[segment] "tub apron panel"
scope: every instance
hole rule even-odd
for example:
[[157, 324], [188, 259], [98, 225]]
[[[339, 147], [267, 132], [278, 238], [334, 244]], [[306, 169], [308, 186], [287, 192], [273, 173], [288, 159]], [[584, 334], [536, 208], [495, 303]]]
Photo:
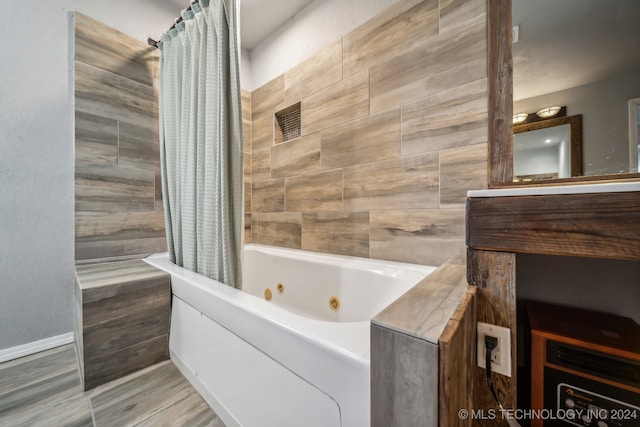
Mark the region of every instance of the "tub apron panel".
[[248, 427], [337, 427], [341, 425], [339, 408], [334, 400], [266, 355], [179, 299], [174, 296], [170, 341], [172, 357], [181, 370], [196, 386], [205, 399], [227, 424]]

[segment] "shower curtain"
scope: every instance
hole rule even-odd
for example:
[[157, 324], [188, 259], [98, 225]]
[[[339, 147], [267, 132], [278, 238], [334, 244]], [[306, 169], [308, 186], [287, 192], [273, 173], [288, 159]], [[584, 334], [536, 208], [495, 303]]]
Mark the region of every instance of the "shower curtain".
[[159, 44], [161, 51], [160, 106], [162, 187], [167, 239], [171, 262], [236, 288], [241, 288], [241, 258], [243, 225], [242, 204], [243, 191], [242, 128], [235, 0], [201, 0], [182, 14], [183, 21], [163, 36]]

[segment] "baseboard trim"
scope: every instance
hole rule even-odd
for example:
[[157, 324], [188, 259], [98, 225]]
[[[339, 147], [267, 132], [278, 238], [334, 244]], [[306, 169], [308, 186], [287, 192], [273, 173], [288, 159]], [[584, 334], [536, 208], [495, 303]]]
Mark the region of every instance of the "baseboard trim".
[[70, 332], [60, 335], [51, 337], [37, 341], [14, 347], [0, 350], [0, 363], [2, 363], [26, 356], [74, 342], [74, 332]]

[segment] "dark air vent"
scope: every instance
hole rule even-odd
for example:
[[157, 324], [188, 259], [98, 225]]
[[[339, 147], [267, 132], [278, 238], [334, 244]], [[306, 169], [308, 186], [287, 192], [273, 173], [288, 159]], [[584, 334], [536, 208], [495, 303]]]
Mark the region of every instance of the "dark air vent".
[[276, 122], [275, 127], [275, 143], [282, 143], [297, 138], [301, 136], [301, 114], [300, 103], [298, 103], [275, 113]]

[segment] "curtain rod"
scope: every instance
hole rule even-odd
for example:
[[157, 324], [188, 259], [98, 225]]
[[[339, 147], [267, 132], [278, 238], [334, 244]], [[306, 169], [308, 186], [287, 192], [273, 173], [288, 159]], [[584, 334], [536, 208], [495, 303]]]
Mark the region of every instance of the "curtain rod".
[[[182, 13], [175, 21], [175, 23], [165, 32], [168, 32], [175, 28], [177, 24], [178, 24], [183, 21]], [[159, 41], [153, 40], [153, 39], [149, 37], [147, 41], [149, 45], [153, 47], [158, 48], [158, 45]], [[193, 5], [200, 2], [200, 0], [192, 0], [190, 4], [186, 11], [191, 11]]]

